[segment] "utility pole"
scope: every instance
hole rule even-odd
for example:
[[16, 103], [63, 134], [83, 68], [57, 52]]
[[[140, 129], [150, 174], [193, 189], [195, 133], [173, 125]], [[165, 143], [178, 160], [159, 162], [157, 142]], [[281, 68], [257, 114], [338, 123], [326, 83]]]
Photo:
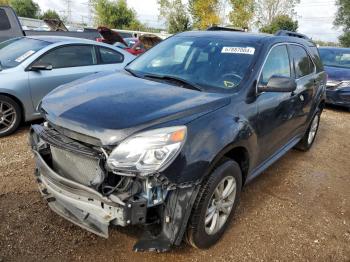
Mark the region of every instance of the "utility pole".
[[66, 0], [67, 14], [67, 21], [70, 25], [72, 22], [72, 8], [71, 3], [72, 5], [72, 0]]

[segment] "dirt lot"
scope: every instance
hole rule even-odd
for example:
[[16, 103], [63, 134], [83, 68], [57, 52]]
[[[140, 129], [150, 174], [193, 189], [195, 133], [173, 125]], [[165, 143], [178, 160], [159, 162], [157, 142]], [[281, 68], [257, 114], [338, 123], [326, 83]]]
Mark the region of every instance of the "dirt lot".
[[58, 261], [75, 260], [100, 261], [210, 261], [350, 261], [350, 113], [334, 109], [327, 109], [322, 117], [320, 130], [313, 148], [307, 154], [293, 150], [272, 166], [262, 175], [244, 189], [242, 200], [233, 222], [221, 242], [209, 250], [204, 251], [196, 250], [184, 244], [171, 252], [162, 254], [146, 253], [133, 253], [131, 249], [141, 231], [137, 229], [114, 228], [110, 230], [110, 238], [106, 240], [85, 231], [61, 218], [51, 211], [40, 197], [33, 176], [34, 161], [27, 144], [27, 136], [28, 126], [23, 127], [21, 131], [11, 137], [0, 139], [0, 261], [34, 261], [41, 260]]

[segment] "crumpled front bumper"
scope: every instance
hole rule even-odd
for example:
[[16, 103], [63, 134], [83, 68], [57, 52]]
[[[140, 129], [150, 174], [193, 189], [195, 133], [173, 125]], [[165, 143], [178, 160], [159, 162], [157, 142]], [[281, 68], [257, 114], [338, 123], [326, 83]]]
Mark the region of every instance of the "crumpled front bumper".
[[114, 203], [94, 190], [64, 178], [53, 171], [47, 164], [41, 155], [36, 151], [34, 151], [36, 156], [36, 171], [35, 173], [40, 191], [45, 199], [47, 200], [50, 207], [53, 211], [75, 224], [93, 233], [106, 238], [108, 237], [108, 227], [111, 222], [118, 225], [125, 226], [127, 225], [125, 206]]

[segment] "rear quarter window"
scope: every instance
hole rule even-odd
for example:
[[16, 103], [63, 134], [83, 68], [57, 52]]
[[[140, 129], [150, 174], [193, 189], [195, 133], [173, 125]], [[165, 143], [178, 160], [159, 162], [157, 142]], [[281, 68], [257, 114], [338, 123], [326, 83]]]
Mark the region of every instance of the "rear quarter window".
[[0, 31], [5, 30], [7, 30], [11, 28], [11, 26], [7, 15], [5, 11], [5, 10], [0, 8]]

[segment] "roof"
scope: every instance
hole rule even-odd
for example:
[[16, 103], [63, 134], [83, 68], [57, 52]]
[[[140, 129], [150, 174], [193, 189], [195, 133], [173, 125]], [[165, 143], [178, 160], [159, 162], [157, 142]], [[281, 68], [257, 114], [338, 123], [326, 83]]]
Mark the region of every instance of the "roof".
[[28, 38], [35, 39], [48, 42], [51, 43], [65, 42], [76, 43], [97, 43], [94, 41], [90, 40], [81, 38], [69, 37], [62, 36], [46, 35], [31, 35], [29, 36], [25, 36]]
[[239, 41], [251, 42], [262, 43], [270, 41], [273, 42], [289, 42], [300, 43], [308, 45], [315, 45], [309, 40], [307, 40], [296, 37], [286, 36], [277, 36], [269, 34], [261, 33], [240, 32], [226, 31], [187, 31], [189, 32], [184, 32], [177, 35], [178, 36], [204, 37], [217, 38], [234, 40]]

